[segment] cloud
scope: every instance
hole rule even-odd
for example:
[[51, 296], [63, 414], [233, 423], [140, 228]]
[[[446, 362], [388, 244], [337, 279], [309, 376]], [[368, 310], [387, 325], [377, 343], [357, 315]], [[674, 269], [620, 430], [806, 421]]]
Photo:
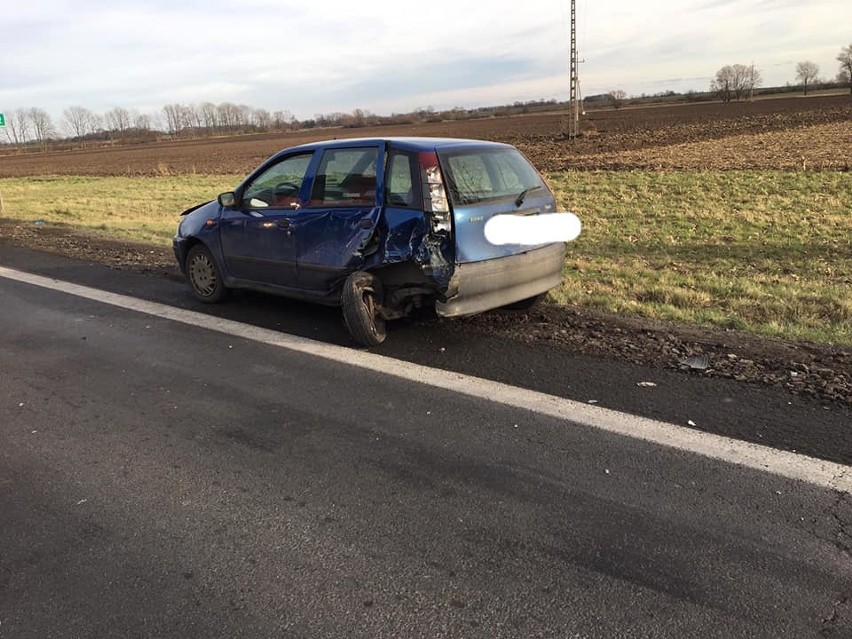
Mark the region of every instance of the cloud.
[[[99, 112], [118, 105], [153, 112], [170, 102], [231, 101], [274, 110], [287, 109], [304, 118], [316, 113], [364, 108], [379, 113], [409, 110], [429, 104], [439, 108], [555, 97], [564, 99], [568, 91], [568, 0], [513, 1], [435, 0], [417, 5], [381, 0], [357, 3], [332, 0], [310, 3], [295, 0], [111, 1], [32, 0], [0, 15], [0, 27], [4, 35], [4, 60], [0, 68], [0, 111], [35, 105], [57, 114], [68, 105], [81, 104]], [[819, 3], [789, 0], [687, 0], [676, 4], [661, 0], [639, 3], [614, 0], [605, 3], [579, 2], [578, 29], [583, 90], [587, 94], [623, 88], [632, 93], [660, 91], [660, 83], [679, 78], [674, 90], [705, 89], [715, 71], [725, 64], [754, 62], [764, 72], [765, 84], [780, 84], [793, 79], [794, 70], [783, 65], [790, 60], [812, 59], [833, 76], [835, 54], [849, 39], [846, 29], [852, 15], [848, 0], [825, 0]]]

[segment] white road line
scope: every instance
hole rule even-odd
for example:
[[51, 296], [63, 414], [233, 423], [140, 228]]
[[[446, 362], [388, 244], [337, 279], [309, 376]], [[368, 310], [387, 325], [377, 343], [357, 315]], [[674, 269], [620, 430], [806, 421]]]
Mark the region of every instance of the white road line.
[[310, 355], [520, 409], [617, 434], [712, 458], [838, 491], [852, 492], [852, 467], [653, 420], [476, 377], [415, 364], [364, 351], [318, 342], [310, 339], [261, 328], [196, 312], [35, 275], [0, 266], [0, 277], [54, 290], [122, 308]]

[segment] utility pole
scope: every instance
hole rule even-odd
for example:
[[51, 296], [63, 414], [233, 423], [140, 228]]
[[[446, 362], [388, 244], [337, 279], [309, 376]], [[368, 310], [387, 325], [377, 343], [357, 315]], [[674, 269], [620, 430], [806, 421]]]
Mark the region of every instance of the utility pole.
[[580, 106], [578, 68], [577, 39], [576, 38], [576, 0], [571, 0], [570, 21], [571, 19], [570, 30], [571, 45], [570, 78], [569, 124], [568, 134], [570, 139], [576, 138], [579, 133], [579, 122]]
[[749, 102], [753, 101], [754, 97], [755, 73], [754, 64], [753, 60], [750, 69], [749, 93]]

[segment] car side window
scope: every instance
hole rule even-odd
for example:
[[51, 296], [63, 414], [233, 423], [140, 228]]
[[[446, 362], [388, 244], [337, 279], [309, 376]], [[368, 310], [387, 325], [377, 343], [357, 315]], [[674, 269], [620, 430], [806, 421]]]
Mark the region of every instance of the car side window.
[[360, 148], [330, 149], [324, 152], [313, 185], [309, 206], [371, 206], [375, 204], [376, 194], [376, 179], [379, 149], [375, 147]]
[[289, 157], [273, 165], [252, 181], [244, 191], [241, 202], [241, 208], [294, 208], [299, 202], [299, 193], [312, 157], [312, 153], [307, 153]]
[[411, 154], [397, 152], [391, 152], [389, 163], [386, 184], [386, 204], [390, 206], [411, 208], [416, 206], [414, 176], [417, 165], [414, 158]]

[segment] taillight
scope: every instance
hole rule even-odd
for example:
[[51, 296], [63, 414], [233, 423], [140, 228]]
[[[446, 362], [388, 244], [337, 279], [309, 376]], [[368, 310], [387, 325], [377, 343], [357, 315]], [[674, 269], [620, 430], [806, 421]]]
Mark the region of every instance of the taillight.
[[423, 190], [423, 197], [424, 209], [431, 215], [431, 225], [433, 233], [449, 233], [451, 228], [450, 209], [437, 154], [433, 152], [419, 153], [419, 162], [421, 170], [421, 179]]

